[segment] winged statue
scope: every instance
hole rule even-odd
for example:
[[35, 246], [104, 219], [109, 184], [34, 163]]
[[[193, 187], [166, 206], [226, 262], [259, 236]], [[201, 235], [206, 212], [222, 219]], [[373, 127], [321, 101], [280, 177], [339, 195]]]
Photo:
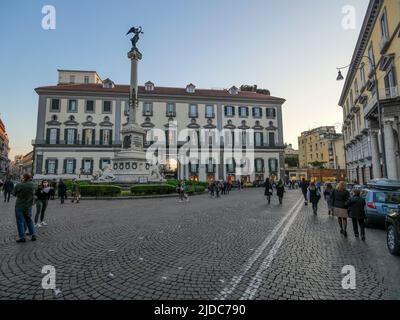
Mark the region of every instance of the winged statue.
[[136, 45], [139, 40], [139, 38], [140, 34], [144, 34], [143, 30], [142, 32], [142, 27], [139, 26], [138, 28], [134, 27], [133, 27], [128, 31], [126, 35], [130, 34], [134, 34], [134, 36], [135, 37], [131, 38], [132, 47], [137, 49], [137, 47]]

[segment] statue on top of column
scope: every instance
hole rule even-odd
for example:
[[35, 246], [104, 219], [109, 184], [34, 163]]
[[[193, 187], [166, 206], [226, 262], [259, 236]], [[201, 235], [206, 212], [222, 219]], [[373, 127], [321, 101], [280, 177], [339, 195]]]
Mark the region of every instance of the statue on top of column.
[[139, 26], [138, 28], [134, 27], [133, 27], [128, 31], [126, 35], [132, 33], [136, 35], [132, 38], [131, 37], [132, 48], [138, 50], [137, 46], [136, 45], [139, 40], [140, 33], [141, 34], [145, 33], [143, 32], [142, 31], [142, 27]]

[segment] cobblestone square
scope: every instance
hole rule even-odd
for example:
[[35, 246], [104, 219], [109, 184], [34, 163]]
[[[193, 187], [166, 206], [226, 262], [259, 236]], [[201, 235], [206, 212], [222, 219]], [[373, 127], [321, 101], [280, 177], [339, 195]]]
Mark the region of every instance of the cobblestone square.
[[[16, 230], [13, 203], [0, 205], [0, 299], [168, 299], [295, 299], [400, 299], [400, 259], [389, 254], [386, 247], [386, 232], [381, 229], [367, 229], [367, 243], [355, 239], [349, 221], [347, 240], [341, 236], [335, 218], [328, 217], [326, 206], [322, 204], [317, 217], [302, 203], [300, 191], [287, 191], [283, 206], [279, 206], [277, 198], [268, 207], [262, 189], [248, 189], [217, 199], [210, 199], [208, 195], [192, 197], [189, 202], [179, 203], [177, 198], [103, 201], [83, 201], [78, 204], [67, 203], [62, 206], [57, 200], [51, 201], [47, 213], [49, 226], [40, 228], [37, 242], [16, 243]], [[56, 290], [43, 290], [41, 270], [46, 264], [56, 268]], [[342, 289], [342, 268], [347, 265], [355, 266], [356, 273], [356, 290]]]

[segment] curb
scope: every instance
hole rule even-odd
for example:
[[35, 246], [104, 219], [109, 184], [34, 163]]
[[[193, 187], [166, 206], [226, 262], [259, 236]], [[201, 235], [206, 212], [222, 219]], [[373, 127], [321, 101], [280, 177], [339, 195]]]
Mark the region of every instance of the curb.
[[[169, 198], [174, 198], [178, 197], [178, 194], [169, 194], [167, 195], [160, 195], [140, 196], [130, 196], [110, 197], [81, 197], [80, 200], [131, 200], [150, 199]], [[207, 194], [205, 193], [196, 193], [194, 194], [189, 195], [191, 196], [197, 196]]]

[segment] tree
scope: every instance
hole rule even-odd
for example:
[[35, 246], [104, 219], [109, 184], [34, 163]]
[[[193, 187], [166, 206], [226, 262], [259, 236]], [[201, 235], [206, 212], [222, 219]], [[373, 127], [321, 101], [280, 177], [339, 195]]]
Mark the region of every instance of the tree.
[[315, 161], [309, 164], [314, 168], [324, 168], [324, 164], [326, 164], [326, 162]]
[[261, 94], [268, 95], [270, 95], [270, 91], [267, 89], [259, 89], [257, 85], [252, 85], [254, 86], [248, 85], [242, 85], [240, 88], [241, 91], [254, 92]]

